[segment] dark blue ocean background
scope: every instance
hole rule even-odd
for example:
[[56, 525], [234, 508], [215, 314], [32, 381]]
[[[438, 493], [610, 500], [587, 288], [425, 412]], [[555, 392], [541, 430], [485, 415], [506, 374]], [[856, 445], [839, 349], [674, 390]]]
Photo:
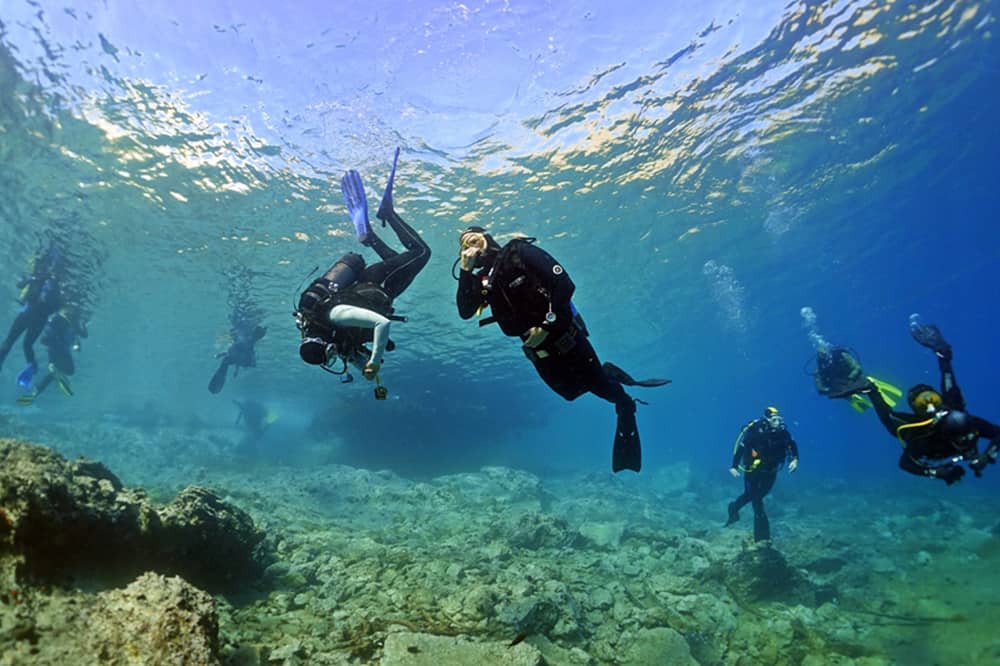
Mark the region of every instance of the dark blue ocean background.
[[[998, 422], [998, 179], [1000, 78], [995, 1], [661, 2], [362, 3], [164, 2], [5, 2], [0, 25], [0, 326], [16, 316], [16, 282], [39, 247], [55, 236], [67, 251], [91, 332], [76, 360], [72, 399], [52, 389], [29, 408], [15, 407], [21, 352], [17, 344], [0, 373], [0, 402], [7, 427], [67, 454], [100, 457], [101, 445], [54, 439], [51, 429], [132, 428], [163, 454], [147, 475], [142, 458], [118, 472], [128, 485], [152, 484], [170, 469], [200, 465], [206, 479], [219, 464], [265, 478], [275, 470], [344, 464], [423, 479], [500, 464], [552, 479], [609, 472], [614, 408], [590, 395], [567, 404], [542, 384], [512, 339], [457, 317], [451, 276], [459, 230], [481, 223], [502, 239], [528, 234], [566, 266], [598, 353], [636, 376], [670, 377], [666, 388], [635, 390], [645, 469], [618, 476], [624, 487], [684, 462], [708, 532], [722, 528], [727, 497], [742, 485], [727, 475], [734, 437], [767, 405], [779, 406], [802, 453], [798, 472], [781, 474], [768, 504], [823, 523], [826, 510], [884, 496], [897, 509], [916, 497], [968, 505], [996, 503], [1000, 468], [950, 487], [898, 470], [899, 445], [874, 418], [816, 394], [808, 369], [813, 353], [800, 309], [812, 307], [823, 337], [856, 350], [867, 372], [901, 387], [939, 382], [934, 356], [911, 340], [906, 323], [912, 312], [939, 326], [955, 349], [955, 368], [971, 412]], [[392, 326], [395, 343], [382, 372], [390, 399], [377, 402], [361, 377], [347, 386], [299, 361], [292, 305], [304, 278], [357, 246], [338, 183], [347, 168], [361, 171], [374, 209], [397, 145], [402, 147], [395, 192], [398, 211], [433, 247], [431, 263], [395, 305], [410, 321]], [[258, 362], [213, 396], [205, 388], [228, 341], [229, 299], [236, 292], [261, 307], [268, 333], [258, 346]], [[237, 399], [263, 402], [275, 419], [253, 457], [191, 444], [232, 435]], [[778, 548], [795, 524], [777, 508], [771, 523]], [[928, 541], [956, 539], [958, 525], [928, 532]], [[996, 603], [956, 611], [1000, 617]], [[872, 535], [829, 522], [862, 542]]]

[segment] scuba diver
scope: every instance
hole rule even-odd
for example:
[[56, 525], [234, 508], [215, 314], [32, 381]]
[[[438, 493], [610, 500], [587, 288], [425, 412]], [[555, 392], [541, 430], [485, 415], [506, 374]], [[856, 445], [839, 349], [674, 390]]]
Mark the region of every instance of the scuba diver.
[[817, 390], [821, 395], [828, 395], [842, 392], [845, 388], [856, 385], [857, 381], [865, 375], [860, 363], [848, 349], [843, 347], [821, 347], [817, 352], [816, 359], [817, 369], [814, 377]]
[[[375, 398], [381, 400], [386, 398], [387, 390], [381, 383], [380, 372], [386, 351], [393, 351], [395, 344], [389, 339], [390, 321], [405, 321], [404, 317], [394, 315], [393, 301], [406, 290], [431, 257], [431, 250], [419, 235], [394, 210], [392, 192], [399, 154], [398, 146], [394, 154], [392, 169], [376, 216], [391, 227], [405, 248], [404, 252], [398, 253], [377, 236], [369, 222], [367, 200], [360, 174], [352, 169], [343, 176], [341, 184], [345, 201], [360, 242], [377, 253], [382, 260], [367, 267], [362, 255], [350, 252], [334, 263], [323, 276], [314, 280], [301, 295], [294, 315], [302, 337], [298, 353], [305, 362], [341, 376], [341, 381], [345, 383], [354, 380], [347, 368], [348, 362], [360, 370], [365, 378], [376, 383]], [[338, 358], [342, 364], [339, 370], [332, 368]]]
[[21, 290], [18, 299], [21, 307], [6, 337], [0, 345], [0, 368], [17, 339], [23, 334], [23, 351], [27, 365], [17, 376], [17, 383], [24, 388], [30, 389], [37, 366], [33, 345], [45, 327], [51, 315], [61, 307], [62, 296], [58, 278], [58, 273], [61, 266], [60, 254], [54, 243], [50, 243], [48, 249], [38, 255], [32, 263], [31, 273], [20, 280], [17, 285]]
[[[894, 411], [875, 383], [869, 381], [852, 391], [852, 395], [864, 395], [869, 399], [882, 423], [889, 433], [898, 438], [904, 449], [899, 461], [900, 469], [915, 475], [941, 479], [949, 486], [964, 477], [965, 470], [959, 463], [965, 460], [978, 478], [987, 465], [995, 463], [1000, 451], [1000, 426], [966, 412], [965, 400], [957, 384], [952, 367], [952, 349], [934, 324], [921, 324], [917, 314], [911, 314], [909, 324], [911, 335], [917, 343], [932, 350], [936, 355], [941, 375], [941, 391], [926, 384], [917, 384], [907, 392], [907, 401], [913, 413]], [[982, 455], [978, 450], [978, 441], [981, 437], [990, 441]]]
[[258, 319], [253, 312], [237, 310], [231, 315], [231, 328], [232, 342], [228, 350], [215, 356], [222, 359], [218, 368], [211, 378], [208, 389], [211, 393], [216, 394], [220, 392], [224, 386], [230, 365], [234, 368], [233, 377], [237, 376], [240, 368], [256, 368], [256, 359], [255, 344], [266, 335], [266, 328], [256, 323]]
[[48, 361], [48, 372], [32, 390], [30, 383], [23, 388], [31, 390], [17, 399], [17, 404], [24, 406], [32, 405], [54, 380], [63, 393], [70, 398], [74, 394], [68, 378], [76, 372], [72, 353], [81, 349], [80, 340], [87, 337], [88, 333], [78, 308], [68, 304], [51, 316], [39, 339], [47, 350]]
[[480, 320], [480, 327], [496, 322], [505, 335], [522, 339], [522, 349], [544, 382], [569, 402], [588, 392], [616, 405], [617, 424], [613, 447], [612, 468], [616, 473], [624, 469], [641, 471], [641, 446], [635, 418], [636, 402], [622, 386], [663, 386], [671, 381], [666, 379], [635, 380], [620, 368], [610, 363], [602, 364], [588, 338], [589, 334], [582, 318], [570, 300], [576, 287], [564, 268], [549, 254], [535, 245], [533, 238], [515, 238], [502, 247], [483, 227], [470, 227], [460, 235], [460, 255], [456, 263], [460, 267], [456, 300], [461, 319], [469, 319], [489, 305], [492, 315]]
[[798, 466], [798, 449], [776, 407], [767, 406], [762, 418], [750, 421], [740, 432], [735, 442], [730, 473], [738, 479], [741, 470], [744, 474], [744, 492], [735, 500], [729, 503], [726, 527], [739, 520], [739, 510], [748, 503], [752, 503], [754, 514], [754, 539], [758, 542], [770, 539], [769, 521], [764, 510], [763, 500], [773, 487], [780, 467], [787, 459], [789, 472], [794, 472]]
[[861, 363], [853, 352], [844, 347], [833, 347], [818, 350], [816, 358], [816, 370], [814, 377], [817, 390], [820, 394], [832, 399], [848, 398], [849, 404], [854, 410], [862, 413], [873, 406], [871, 401], [865, 394], [857, 392], [859, 387], [867, 388], [870, 383], [876, 387], [881, 398], [890, 407], [894, 407], [902, 396], [902, 390], [887, 382], [865, 374]]
[[842, 398], [849, 395], [849, 405], [858, 412], [863, 412], [872, 407], [870, 400], [855, 391], [871, 382], [875, 384], [889, 405], [894, 406], [902, 394], [900, 389], [886, 382], [870, 376], [866, 377], [861, 362], [853, 351], [845, 347], [832, 345], [819, 331], [817, 324], [817, 318], [812, 308], [805, 306], [800, 311], [809, 338], [816, 352], [814, 372], [808, 372], [813, 378], [818, 393], [832, 399]]
[[273, 413], [261, 402], [251, 399], [233, 401], [238, 410], [234, 427], [242, 426], [245, 433], [237, 448], [237, 453], [244, 455], [254, 455], [258, 453], [260, 442], [266, 430], [277, 421], [277, 415]]

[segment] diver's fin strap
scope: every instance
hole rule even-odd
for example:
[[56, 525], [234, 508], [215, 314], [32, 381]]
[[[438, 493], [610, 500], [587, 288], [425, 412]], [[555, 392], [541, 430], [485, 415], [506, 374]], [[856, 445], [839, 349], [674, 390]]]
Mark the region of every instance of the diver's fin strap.
[[489, 325], [495, 323], [498, 319], [494, 316], [488, 316], [479, 320], [479, 326], [481, 327]]

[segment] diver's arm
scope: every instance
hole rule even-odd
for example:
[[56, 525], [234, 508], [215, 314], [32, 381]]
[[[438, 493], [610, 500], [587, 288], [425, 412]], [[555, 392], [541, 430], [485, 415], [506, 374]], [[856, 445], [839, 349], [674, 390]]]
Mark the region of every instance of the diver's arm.
[[731, 466], [731, 469], [739, 469], [740, 462], [743, 457], [745, 446], [745, 433], [739, 437], [734, 448]]
[[952, 462], [936, 466], [930, 465], [915, 457], [907, 445], [899, 460], [899, 467], [905, 471], [914, 475], [939, 479], [945, 481], [949, 486], [961, 479], [965, 472], [964, 468]]
[[989, 439], [989, 443], [981, 455], [969, 465], [979, 476], [986, 465], [995, 463], [1000, 455], [1000, 426], [981, 418], [973, 416], [971, 418], [973, 426], [978, 433], [979, 437]]
[[941, 394], [944, 401], [945, 405], [952, 409], [965, 410], [965, 401], [960, 389], [957, 384], [951, 362], [952, 357], [949, 349], [945, 352], [935, 352], [938, 359], [939, 367], [941, 375]]
[[345, 357], [347, 361], [359, 371], [364, 371], [365, 365], [370, 362], [366, 347], [362, 347], [353, 349], [350, 350]]
[[899, 426], [909, 422], [910, 419], [902, 418], [908, 415], [893, 411], [884, 398], [881, 393], [874, 384], [870, 384], [868, 389], [861, 393], [868, 397], [880, 421], [888, 432], [895, 437]]
[[459, 315], [463, 319], [468, 319], [474, 316], [484, 302], [481, 293], [482, 289], [480, 276], [471, 271], [461, 270], [459, 274], [459, 284], [456, 299]]
[[542, 321], [537, 324], [551, 333], [561, 332], [569, 328], [572, 323], [573, 315], [570, 302], [575, 290], [575, 285], [565, 270], [551, 255], [536, 246], [525, 243], [520, 249], [520, 256], [525, 265], [536, 277], [541, 285], [548, 290], [551, 303], [552, 311], [556, 318], [553, 322]]
[[799, 454], [797, 444], [790, 434], [786, 430], [787, 441], [786, 446], [788, 457], [792, 460], [798, 460]]
[[899, 467], [908, 473], [920, 476], [926, 476], [927, 465], [919, 462], [915, 459], [905, 450], [904, 450], [899, 460]]
[[373, 339], [372, 350], [369, 362], [377, 368], [381, 366], [386, 346], [389, 338], [390, 320], [384, 316], [371, 310], [357, 306], [340, 304], [332, 308], [329, 316], [331, 323], [336, 326], [366, 328], [373, 329]]

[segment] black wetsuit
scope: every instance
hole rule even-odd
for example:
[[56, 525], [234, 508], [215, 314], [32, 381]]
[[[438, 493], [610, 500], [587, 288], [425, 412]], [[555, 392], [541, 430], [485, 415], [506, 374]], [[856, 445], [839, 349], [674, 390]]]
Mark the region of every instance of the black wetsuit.
[[641, 457], [635, 415], [635, 403], [620, 383], [607, 376], [595, 351], [588, 339], [588, 333], [581, 318], [570, 303], [576, 286], [561, 265], [549, 254], [526, 240], [514, 239], [503, 247], [490, 266], [476, 272], [460, 270], [457, 298], [458, 314], [464, 319], [472, 318], [482, 306], [490, 306], [491, 316], [480, 323], [497, 323], [505, 335], [528, 340], [532, 327], [540, 327], [549, 333], [544, 341], [534, 349], [522, 348], [539, 375], [550, 388], [569, 402], [588, 392], [616, 405], [618, 419], [617, 448], [621, 441], [634, 448], [628, 456], [632, 461], [627, 468], [639, 472]]
[[[46, 346], [49, 364], [49, 372], [38, 382], [35, 392], [35, 397], [44, 392], [51, 383], [59, 376], [68, 377], [73, 375], [75, 371], [75, 365], [72, 354], [80, 339], [87, 337], [86, 327], [82, 323], [74, 324], [68, 317], [61, 313], [57, 313], [50, 318], [41, 338], [41, 342]], [[68, 383], [64, 382], [64, 387], [68, 387]]]
[[905, 444], [899, 463], [900, 468], [912, 474], [941, 478], [951, 485], [964, 474], [964, 469], [957, 464], [959, 460], [971, 461], [978, 474], [982, 467], [976, 468], [981, 459], [977, 440], [984, 438], [991, 441], [986, 453], [995, 455], [1000, 447], [1000, 426], [965, 412], [965, 400], [956, 382], [949, 354], [937, 354], [941, 376], [941, 394], [943, 403], [935, 414], [920, 415], [892, 410], [877, 389], [870, 387], [864, 393], [869, 397], [880, 420], [890, 434], [901, 439]]
[[[393, 301], [407, 289], [429, 260], [432, 250], [415, 230], [391, 208], [379, 210], [379, 217], [389, 224], [405, 248], [404, 252], [400, 253], [391, 248], [370, 229], [363, 244], [373, 249], [382, 261], [365, 267], [351, 286], [332, 295], [331, 285], [322, 283], [322, 278], [313, 282], [300, 298], [298, 311], [310, 313], [310, 320], [303, 331], [304, 337], [314, 336], [335, 343], [340, 357], [362, 366], [370, 352], [363, 345], [373, 342], [373, 329], [356, 326], [342, 326], [331, 323], [328, 319], [330, 308], [338, 304], [352, 305], [370, 310], [392, 319]], [[326, 312], [316, 312], [316, 306], [322, 302]], [[395, 348], [394, 344], [390, 339], [386, 347], [387, 352]]]
[[255, 344], [266, 335], [266, 328], [255, 323], [255, 318], [248, 318], [238, 311], [233, 313], [231, 320], [232, 324], [231, 331], [233, 341], [227, 351], [222, 354], [220, 365], [210, 381], [209, 390], [213, 393], [218, 393], [224, 386], [230, 366], [234, 367], [234, 377], [238, 372], [238, 368], [256, 368], [256, 359]]
[[732, 468], [741, 468], [744, 472], [744, 492], [729, 506], [730, 522], [734, 522], [733, 515], [748, 503], [752, 503], [754, 513], [754, 539], [759, 541], [770, 539], [769, 522], [764, 509], [763, 499], [770, 491], [776, 480], [777, 472], [786, 459], [797, 460], [799, 455], [797, 445], [785, 427], [773, 428], [766, 419], [761, 418], [750, 423], [739, 438], [733, 454]]
[[37, 366], [33, 345], [44, 329], [49, 317], [61, 307], [62, 299], [58, 283], [53, 277], [33, 276], [22, 281], [19, 286], [26, 288], [22, 300], [23, 306], [12, 324], [6, 337], [0, 345], [0, 368], [19, 336], [24, 335], [22, 343], [24, 355], [28, 364]]

